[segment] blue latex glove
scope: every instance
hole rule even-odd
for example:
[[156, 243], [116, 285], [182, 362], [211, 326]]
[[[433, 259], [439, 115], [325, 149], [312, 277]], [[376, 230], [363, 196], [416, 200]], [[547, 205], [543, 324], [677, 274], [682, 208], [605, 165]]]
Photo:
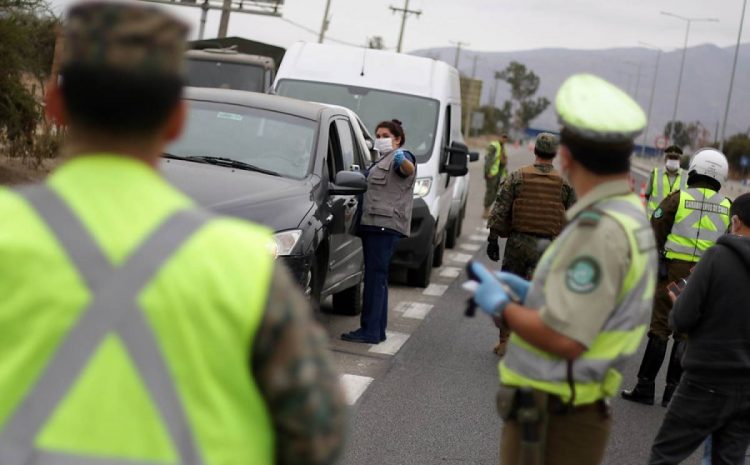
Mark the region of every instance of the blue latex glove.
[[404, 152], [400, 150], [398, 151], [397, 151], [393, 159], [395, 168], [400, 168], [405, 158]]
[[475, 261], [470, 264], [470, 277], [479, 283], [473, 297], [474, 302], [486, 313], [491, 316], [500, 317], [508, 304], [511, 300], [498, 278], [483, 265]]
[[527, 294], [529, 289], [531, 285], [530, 281], [528, 281], [514, 274], [506, 272], [500, 272], [495, 275], [505, 284], [511, 288], [513, 292], [515, 292], [520, 299], [519, 303], [523, 303], [526, 299]]

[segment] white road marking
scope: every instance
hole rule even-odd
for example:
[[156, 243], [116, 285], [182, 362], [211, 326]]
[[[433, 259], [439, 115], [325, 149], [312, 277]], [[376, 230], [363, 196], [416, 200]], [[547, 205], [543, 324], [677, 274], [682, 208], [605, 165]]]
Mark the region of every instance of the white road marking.
[[432, 310], [433, 306], [432, 304], [423, 303], [419, 302], [409, 302], [408, 308], [405, 311], [403, 315], [404, 318], [418, 319], [424, 319], [431, 310]]
[[487, 240], [487, 235], [483, 235], [475, 234], [476, 235], [471, 235], [469, 236], [469, 240], [480, 242], [486, 242]]
[[464, 250], [471, 251], [475, 252], [480, 250], [482, 246], [479, 244], [465, 243], [467, 244], [460, 244], [459, 247]]
[[347, 374], [343, 374], [341, 377], [341, 382], [344, 389], [348, 405], [354, 405], [359, 398], [367, 389], [374, 379], [370, 377]]
[[442, 268], [439, 274], [441, 277], [452, 278], [454, 279], [460, 276], [461, 272], [461, 269], [456, 267], [451, 267], [447, 266], [443, 268]]
[[386, 331], [386, 341], [379, 343], [381, 344], [373, 345], [369, 350], [369, 352], [374, 353], [390, 355], [395, 355], [409, 338], [408, 334]]
[[450, 253], [447, 257], [449, 261], [452, 261], [460, 263], [467, 263], [472, 257], [472, 255], [461, 253], [453, 252], [455, 253]]
[[441, 296], [448, 290], [448, 285], [444, 285], [431, 283], [428, 287], [423, 290], [423, 295], [432, 296]]
[[490, 231], [489, 228], [483, 227], [477, 227], [477, 232], [482, 233], [486, 235], [488, 235]]

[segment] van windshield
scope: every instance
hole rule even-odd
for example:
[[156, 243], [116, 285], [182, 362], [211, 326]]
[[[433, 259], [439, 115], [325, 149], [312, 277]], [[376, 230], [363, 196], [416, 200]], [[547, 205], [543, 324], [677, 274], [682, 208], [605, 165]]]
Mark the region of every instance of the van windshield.
[[220, 88], [260, 92], [265, 92], [264, 70], [261, 66], [240, 63], [224, 62], [216, 60], [187, 59], [187, 77], [188, 85], [194, 87]]
[[399, 119], [403, 124], [406, 136], [405, 148], [413, 152], [419, 162], [426, 162], [432, 154], [437, 128], [439, 104], [436, 100], [391, 92], [337, 84], [283, 79], [279, 83], [275, 93], [279, 95], [316, 102], [338, 105], [349, 108], [359, 115], [366, 127], [373, 133], [377, 124], [384, 120]]

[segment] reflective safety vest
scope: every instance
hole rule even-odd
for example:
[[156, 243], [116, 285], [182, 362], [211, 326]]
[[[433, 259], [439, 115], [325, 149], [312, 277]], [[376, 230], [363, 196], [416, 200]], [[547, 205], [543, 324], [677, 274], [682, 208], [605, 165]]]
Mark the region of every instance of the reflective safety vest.
[[[596, 210], [616, 220], [622, 227], [628, 238], [630, 249], [630, 266], [619, 291], [615, 306], [597, 337], [583, 355], [572, 362], [572, 378], [575, 390], [574, 405], [585, 405], [616, 394], [622, 381], [622, 373], [626, 360], [636, 352], [648, 327], [656, 281], [657, 258], [655, 240], [639, 198], [634, 193], [601, 200], [594, 206]], [[500, 364], [500, 382], [505, 385], [532, 388], [558, 396], [565, 402], [570, 402], [572, 394], [568, 378], [568, 361], [534, 347], [513, 332], [506, 355]], [[550, 246], [541, 259], [524, 305], [537, 310], [547, 303], [544, 291], [545, 283], [557, 258], [560, 248], [579, 220], [573, 220], [556, 241]], [[574, 245], [585, 249], [585, 245]]]
[[705, 251], [714, 245], [722, 235], [726, 233], [730, 222], [730, 212], [731, 202], [725, 197], [710, 189], [704, 188], [691, 188], [681, 191], [679, 205], [671, 231], [667, 238], [665, 246], [666, 258], [691, 262], [698, 262]]
[[[507, 158], [504, 150], [502, 144], [498, 141], [494, 141], [489, 144], [495, 149], [495, 154], [494, 159], [489, 172], [489, 176], [494, 177], [498, 175], [505, 176], [507, 173]], [[500, 164], [503, 160], [503, 169], [501, 173], [500, 169]]]
[[682, 169], [678, 169], [675, 179], [670, 183], [666, 168], [654, 168], [652, 179], [651, 194], [648, 203], [648, 216], [650, 218], [661, 202], [670, 194], [679, 190], [683, 190], [687, 188], [687, 175]]
[[[41, 184], [17, 192], [26, 202], [15, 202], [35, 240], [32, 246], [52, 253], [56, 276], [63, 273], [60, 260], [66, 257], [73, 279], [71, 288], [59, 289], [60, 298], [47, 297], [35, 308], [0, 304], [0, 322], [13, 328], [29, 327], [28, 334], [3, 334], [16, 340], [19, 350], [0, 353], [0, 374], [8, 375], [22, 386], [17, 392], [7, 383], [0, 399], [0, 465], [109, 465], [116, 464], [235, 465], [275, 463], [273, 429], [265, 404], [250, 373], [250, 353], [255, 330], [262, 318], [268, 285], [272, 274], [273, 261], [264, 244], [241, 254], [252, 262], [257, 299], [235, 289], [246, 289], [248, 276], [211, 279], [204, 268], [222, 266], [211, 259], [212, 252], [228, 255], [219, 241], [234, 237], [227, 220], [211, 219], [208, 215], [191, 208], [173, 211], [120, 263], [112, 262], [83, 221], [57, 192]], [[58, 303], [85, 285], [89, 293], [79, 314], [71, 314]], [[259, 227], [243, 225], [241, 243], [248, 239], [263, 244], [271, 237]], [[22, 283], [30, 294], [48, 295], [43, 284]], [[183, 294], [195, 291], [188, 303], [174, 294]], [[169, 302], [184, 302], [185, 306], [169, 306]], [[29, 346], [44, 349], [29, 352]]]

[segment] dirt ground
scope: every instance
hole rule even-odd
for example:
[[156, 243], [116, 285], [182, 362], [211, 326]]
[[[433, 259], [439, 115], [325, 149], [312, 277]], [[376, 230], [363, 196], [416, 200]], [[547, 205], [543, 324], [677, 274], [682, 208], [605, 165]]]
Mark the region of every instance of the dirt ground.
[[57, 164], [55, 160], [47, 160], [40, 166], [35, 166], [17, 159], [0, 156], [0, 185], [15, 185], [33, 182], [44, 178]]

